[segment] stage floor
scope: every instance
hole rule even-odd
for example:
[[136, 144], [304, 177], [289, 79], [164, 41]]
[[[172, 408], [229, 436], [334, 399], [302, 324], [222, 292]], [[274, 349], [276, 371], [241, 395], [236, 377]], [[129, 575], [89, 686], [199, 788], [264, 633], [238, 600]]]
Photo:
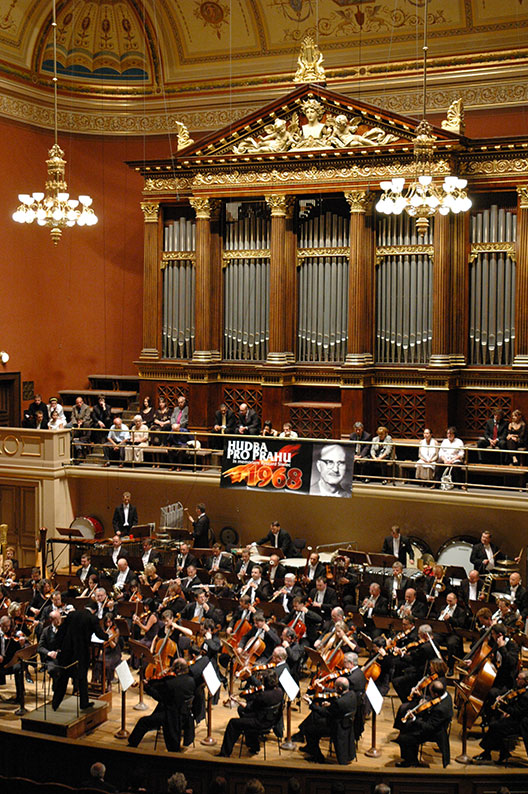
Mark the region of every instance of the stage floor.
[[[348, 766], [347, 771], [390, 774], [420, 775], [425, 773], [467, 775], [473, 778], [483, 775], [502, 779], [506, 776], [528, 775], [528, 762], [521, 742], [515, 751], [508, 767], [467, 765], [457, 763], [455, 759], [461, 752], [461, 728], [453, 719], [451, 734], [451, 765], [443, 771], [439, 750], [432, 743], [424, 745], [423, 759], [424, 767], [419, 769], [399, 769], [394, 765], [400, 758], [398, 745], [392, 741], [397, 734], [393, 727], [393, 708], [397, 709], [400, 700], [395, 696], [388, 696], [376, 721], [377, 745], [381, 756], [373, 758], [364, 754], [372, 747], [372, 720], [368, 720], [359, 743], [357, 760]], [[212, 736], [216, 741], [216, 745], [208, 746], [201, 743], [207, 734], [205, 720], [196, 729], [195, 746], [182, 749], [181, 755], [194, 761], [222, 763], [264, 764], [263, 750], [256, 756], [249, 757], [245, 746], [239, 759], [239, 742], [236, 746], [231, 759], [217, 758], [226, 724], [231, 716], [237, 716], [236, 706], [231, 709], [222, 704], [226, 692], [222, 689], [220, 702], [212, 710]], [[138, 749], [128, 748], [126, 740], [114, 737], [121, 726], [121, 698], [118, 685], [113, 683], [113, 704], [108, 710], [108, 720], [77, 739], [56, 739], [107, 750], [115, 750], [148, 755], [154, 752], [155, 732], [148, 733]], [[282, 750], [279, 756], [277, 741], [267, 741], [265, 764], [287, 769], [322, 770], [322, 765], [309, 763], [299, 750]], [[145, 694], [146, 711], [138, 711], [133, 708], [138, 702], [138, 688], [132, 688], [126, 694], [126, 728], [131, 731], [137, 719], [153, 710], [155, 702]], [[17, 704], [6, 703], [3, 699], [0, 704], [0, 731], [17, 732], [26, 737], [29, 732], [20, 730], [21, 718], [14, 715]], [[479, 741], [482, 731], [479, 726], [468, 736], [468, 754], [470, 758], [480, 753]], [[303, 702], [300, 713], [296, 706], [292, 711], [292, 734], [308, 713], [310, 707]], [[26, 708], [30, 711], [35, 708], [35, 686], [26, 684]], [[326, 765], [336, 765], [335, 756], [328, 756], [328, 739], [321, 739], [321, 750], [327, 758]], [[5, 687], [0, 687], [0, 695], [4, 699], [14, 695], [13, 681], [9, 679]], [[38, 681], [39, 707], [43, 704], [42, 681]], [[167, 753], [161, 737], [155, 754]], [[307, 681], [302, 681], [302, 690], [306, 689]], [[48, 735], [47, 740], [56, 738]]]

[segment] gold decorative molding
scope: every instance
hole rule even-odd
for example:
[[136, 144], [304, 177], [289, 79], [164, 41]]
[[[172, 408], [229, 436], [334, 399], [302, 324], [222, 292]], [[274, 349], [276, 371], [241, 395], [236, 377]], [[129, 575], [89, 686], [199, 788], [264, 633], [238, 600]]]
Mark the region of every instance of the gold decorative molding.
[[190, 262], [195, 265], [196, 257], [195, 252], [189, 251], [173, 251], [171, 252], [163, 252], [160, 263], [160, 269], [164, 270], [170, 262]]
[[227, 261], [232, 260], [266, 258], [270, 257], [270, 249], [245, 249], [247, 250], [238, 249], [236, 250], [224, 250], [222, 254], [222, 258]]
[[518, 186], [517, 191], [519, 198], [519, 205], [520, 209], [528, 209], [528, 186]]
[[184, 192], [192, 190], [193, 181], [193, 177], [155, 177], [157, 178], [147, 177], [145, 181], [144, 193], [167, 193], [167, 194]]
[[140, 203], [141, 208], [144, 214], [144, 219], [145, 223], [157, 223], [159, 214], [159, 202], [145, 201]]
[[292, 82], [299, 83], [316, 83], [320, 82], [324, 83], [326, 79], [325, 71], [322, 65], [324, 58], [317, 44], [313, 38], [308, 35], [303, 39], [298, 57], [298, 67]]
[[516, 246], [515, 242], [488, 242], [486, 243], [472, 243], [470, 248], [469, 263], [472, 264], [477, 258], [479, 254], [484, 253], [503, 252], [514, 261], [516, 260]]
[[376, 255], [376, 263], [380, 264], [382, 258], [392, 256], [415, 255], [413, 256], [423, 255], [428, 256], [432, 259], [434, 259], [434, 245], [423, 245], [393, 246], [380, 246], [376, 248], [375, 257]]
[[351, 215], [352, 214], [362, 214], [366, 213], [373, 203], [374, 199], [373, 194], [367, 191], [358, 191], [345, 192], [345, 198], [349, 205]]
[[461, 163], [464, 176], [499, 176], [504, 177], [508, 176], [515, 177], [519, 175], [528, 173], [528, 154], [527, 157], [520, 157], [516, 156], [511, 159], [505, 157], [500, 159], [496, 158], [484, 159], [482, 156], [471, 160], [464, 157]]
[[292, 217], [295, 203], [295, 197], [285, 195], [274, 194], [270, 195], [266, 195], [265, 200], [271, 210], [271, 217]]
[[452, 102], [447, 111], [447, 118], [441, 122], [442, 128], [448, 131], [463, 135], [465, 131], [465, 121], [463, 101], [460, 97]]
[[220, 210], [220, 200], [202, 197], [193, 196], [189, 198], [189, 203], [195, 211], [197, 219], [212, 220], [216, 219]]
[[302, 260], [309, 258], [343, 257], [348, 258], [350, 255], [350, 247], [346, 246], [339, 247], [332, 247], [310, 248], [298, 249], [297, 254], [297, 267], [302, 266]]

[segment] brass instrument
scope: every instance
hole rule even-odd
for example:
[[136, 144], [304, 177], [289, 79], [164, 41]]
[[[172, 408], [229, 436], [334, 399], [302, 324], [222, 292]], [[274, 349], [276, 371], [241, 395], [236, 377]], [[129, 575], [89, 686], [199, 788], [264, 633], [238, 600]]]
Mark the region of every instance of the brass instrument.
[[369, 609], [374, 608], [375, 604], [373, 600], [369, 598], [370, 599], [365, 599], [362, 606], [358, 610], [361, 615], [364, 616], [368, 613]]

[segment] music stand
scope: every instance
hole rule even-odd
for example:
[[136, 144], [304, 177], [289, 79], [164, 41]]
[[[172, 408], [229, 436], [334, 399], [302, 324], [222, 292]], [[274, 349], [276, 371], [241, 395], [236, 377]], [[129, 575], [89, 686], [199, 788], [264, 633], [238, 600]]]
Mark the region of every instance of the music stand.
[[331, 671], [326, 664], [322, 657], [321, 653], [315, 649], [306, 646], [305, 650], [309, 660], [314, 664], [318, 672], [325, 674], [329, 674]]
[[392, 554], [379, 553], [373, 552], [369, 552], [368, 556], [370, 560], [370, 565], [374, 567], [392, 568], [393, 563], [397, 561], [397, 557]]
[[117, 614], [124, 618], [130, 618], [137, 613], [135, 611], [142, 611], [142, 605], [140, 601], [132, 602], [121, 601], [117, 603]]
[[[151, 523], [152, 524], [136, 525], [132, 527], [131, 526], [128, 538], [133, 542], [140, 538], [146, 538], [151, 537], [151, 531], [154, 526], [155, 529], [155, 525]], [[124, 536], [123, 540], [124, 539], [128, 536]]]
[[367, 552], [342, 549], [338, 549], [338, 556], [345, 556], [349, 558], [352, 564], [356, 565], [360, 565], [367, 566], [369, 563], [369, 556]]
[[460, 584], [463, 580], [467, 579], [467, 573], [464, 567], [455, 565], [449, 565], [446, 569], [444, 576], [444, 578], [449, 578], [452, 585], [456, 586]]
[[[433, 632], [437, 634], [449, 634], [453, 633], [453, 628], [448, 621], [441, 621], [436, 619], [432, 619], [428, 618], [427, 622], [431, 627]], [[419, 622], [423, 623], [423, 619]]]
[[[22, 675], [24, 675], [24, 664], [28, 664], [30, 659], [36, 658], [37, 654], [38, 642], [18, 649], [9, 662], [5, 665], [4, 670], [8, 670], [15, 667], [19, 662], [22, 669]], [[24, 686], [22, 686], [22, 701], [19, 703], [18, 716], [22, 716], [26, 712], [25, 705], [25, 693]]]
[[285, 617], [286, 613], [281, 603], [273, 602], [260, 602], [258, 606], [259, 610], [263, 613], [266, 618], [273, 617], [277, 620]]
[[257, 551], [258, 549], [258, 554], [262, 556], [269, 557], [274, 554], [277, 555], [280, 560], [285, 558], [284, 552], [280, 548], [276, 548], [272, 546], [266, 545], [256, 545]]
[[[372, 619], [376, 628], [385, 631], [394, 631], [398, 632], [402, 630], [403, 622], [400, 618], [388, 616], [378, 616], [374, 615]], [[422, 618], [420, 622], [425, 622]]]
[[[84, 542], [86, 539], [80, 530], [76, 528], [71, 528], [56, 527], [56, 531], [63, 537], [67, 537], [70, 543], [69, 548], [69, 568], [68, 572], [71, 576], [72, 572], [72, 563], [71, 542], [72, 538], [82, 539]], [[52, 567], [55, 568], [55, 562], [54, 555], [52, 549]]]
[[[129, 641], [129, 645], [132, 654], [140, 659], [145, 659], [145, 666], [149, 664], [154, 664], [154, 657], [149, 648], [137, 641], [130, 639]], [[136, 710], [144, 711], [149, 709], [143, 701], [144, 690], [143, 687], [143, 679], [141, 675], [141, 670], [140, 668], [139, 681], [139, 701], [133, 708]]]

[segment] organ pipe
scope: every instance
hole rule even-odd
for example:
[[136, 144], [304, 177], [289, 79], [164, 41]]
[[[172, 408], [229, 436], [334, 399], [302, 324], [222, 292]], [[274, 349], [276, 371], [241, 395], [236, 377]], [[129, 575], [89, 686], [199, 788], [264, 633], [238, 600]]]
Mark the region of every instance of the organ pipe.
[[[163, 258], [163, 308], [162, 331], [162, 354], [164, 358], [179, 359], [192, 358], [195, 332], [194, 317], [195, 272], [194, 263], [195, 241], [195, 221], [182, 217], [165, 223], [163, 246], [165, 254]], [[169, 257], [174, 253], [174, 258]]]

